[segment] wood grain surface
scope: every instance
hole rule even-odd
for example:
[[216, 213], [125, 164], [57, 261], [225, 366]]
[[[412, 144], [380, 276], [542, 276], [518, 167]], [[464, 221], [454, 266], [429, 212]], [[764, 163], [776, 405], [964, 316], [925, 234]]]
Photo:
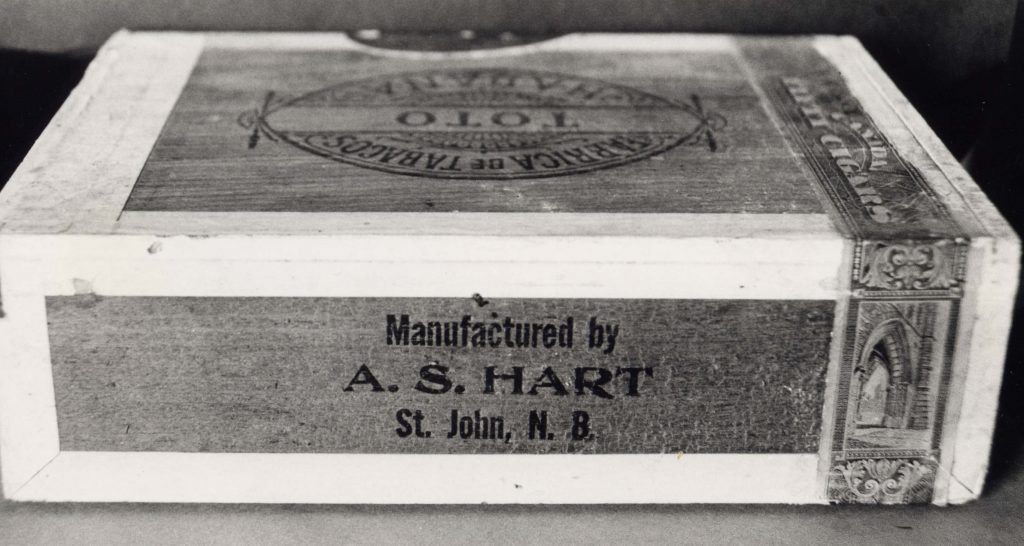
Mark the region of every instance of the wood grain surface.
[[[833, 307], [831, 301], [561, 300], [492, 300], [482, 307], [473, 299], [384, 298], [166, 298], [74, 296], [46, 298], [61, 447], [64, 451], [147, 451], [305, 453], [814, 453], [818, 445]], [[408, 313], [412, 320], [458, 320], [464, 315], [487, 322], [505, 319], [560, 324], [573, 316], [575, 336], [572, 347], [423, 347], [387, 345], [385, 316]], [[462, 416], [502, 416], [511, 441], [446, 438], [452, 409]], [[589, 367], [588, 378], [623, 367], [650, 367], [651, 377], [639, 373], [635, 396], [628, 396], [628, 378], [621, 374], [605, 385], [609, 398], [575, 388], [574, 368]], [[610, 352], [589, 347], [589, 317], [618, 326], [617, 344]], [[514, 394], [513, 380], [498, 380], [494, 394], [484, 393], [487, 366], [509, 374], [514, 366], [524, 367], [524, 394]], [[424, 412], [424, 430], [433, 430], [433, 438], [398, 435], [400, 409]], [[433, 394], [414, 388], [418, 382], [439, 390], [421, 371], [425, 365], [445, 366], [454, 385], [445, 393]], [[530, 411], [547, 411], [550, 439], [528, 438]], [[549, 386], [530, 391], [548, 366], [567, 385], [565, 395]], [[574, 411], [588, 413], [591, 439], [571, 438]], [[383, 387], [378, 392], [358, 370], [365, 363]]]
[[[764, 105], [745, 75], [743, 64], [731, 51], [601, 52], [544, 51], [482, 59], [419, 60], [387, 58], [355, 51], [290, 51], [206, 49], [151, 154], [126, 206], [126, 211], [280, 211], [673, 212], [822, 213], [809, 178], [764, 109]], [[562, 107], [579, 131], [606, 131], [610, 139], [623, 134], [645, 137], [674, 130], [691, 138], [660, 153], [646, 152], [628, 164], [599, 168], [583, 168], [513, 180], [470, 171], [468, 157], [458, 178], [387, 172], [379, 160], [369, 168], [325, 157], [323, 147], [311, 151], [282, 141], [281, 133], [258, 135], [239, 125], [239, 117], [263, 106], [269, 94], [293, 98], [349, 82], [366, 82], [365, 87], [390, 85], [392, 74], [433, 74], [444, 70], [540, 70], [550, 77], [584, 78], [596, 85], [620, 86], [692, 109], [695, 99], [713, 134], [703, 139], [699, 120], [679, 108], [665, 108], [644, 118], [644, 109], [625, 103], [601, 111], [592, 104], [571, 103]], [[486, 123], [496, 114], [514, 122], [517, 115], [551, 115], [557, 102], [544, 107], [515, 107], [515, 100], [485, 89], [485, 97], [457, 96], [455, 104], [432, 105], [437, 93], [391, 103], [365, 104], [381, 97], [362, 97], [356, 105], [294, 103], [274, 111], [265, 120], [277, 131], [284, 125], [293, 130], [370, 131], [393, 137], [401, 129], [394, 119], [404, 112], [414, 114], [408, 121], [420, 123], [424, 110], [441, 119], [425, 128], [449, 134], [461, 145], [470, 138], [450, 127], [464, 110], [472, 123]], [[549, 93], [537, 100], [571, 100], [569, 84], [563, 94]], [[413, 150], [451, 153], [452, 147], [426, 147], [415, 144]], [[538, 122], [522, 128], [529, 133], [543, 134]], [[568, 145], [530, 148], [549, 152], [572, 147]]]

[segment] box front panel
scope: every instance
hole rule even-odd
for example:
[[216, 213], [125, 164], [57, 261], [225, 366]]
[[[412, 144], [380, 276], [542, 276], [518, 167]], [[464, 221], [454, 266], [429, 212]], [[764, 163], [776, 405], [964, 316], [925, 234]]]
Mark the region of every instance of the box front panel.
[[61, 448], [65, 451], [139, 451], [297, 453], [505, 453], [514, 454], [817, 453], [834, 301], [517, 299], [421, 298], [183, 298], [59, 296], [46, 298]]

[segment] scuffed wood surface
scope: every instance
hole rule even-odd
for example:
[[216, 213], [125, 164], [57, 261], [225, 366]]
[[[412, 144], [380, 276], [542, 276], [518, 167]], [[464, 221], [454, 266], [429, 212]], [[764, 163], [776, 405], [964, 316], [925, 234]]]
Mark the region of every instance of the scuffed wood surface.
[[[387, 58], [356, 51], [266, 51], [257, 49], [236, 50], [206, 49], [154, 148], [125, 207], [127, 211], [207, 211], [552, 212], [815, 213], [823, 211], [809, 177], [770, 118], [734, 51], [600, 52], [543, 51], [470, 59], [431, 60]], [[476, 178], [464, 153], [459, 180], [418, 167], [412, 175], [381, 172], [401, 159], [359, 167], [300, 149], [277, 137], [257, 135], [239, 125], [239, 116], [261, 106], [270, 91], [277, 97], [295, 97], [344, 83], [368, 80], [380, 89], [399, 73], [429, 74], [452, 70], [541, 70], [544, 77], [589, 78], [596, 84], [620, 85], [677, 104], [696, 104], [712, 118], [713, 143], [701, 137], [627, 164], [592, 170], [582, 163], [567, 174], [512, 180], [493, 178], [486, 171]], [[286, 107], [267, 116], [269, 125], [285, 124], [282, 118], [292, 117], [291, 126], [304, 130], [325, 129], [345, 134], [360, 129], [391, 135], [402, 128], [393, 119], [403, 112], [431, 111], [440, 118], [427, 129], [442, 131], [461, 144], [467, 139], [451, 126], [460, 110], [473, 114], [472, 123], [485, 123], [493, 113], [526, 111], [535, 118], [559, 109], [584, 128], [606, 131], [615, 138], [617, 127], [630, 119], [627, 114], [585, 106], [515, 107], [500, 97], [500, 89], [484, 89], [484, 96], [463, 98], [456, 104], [437, 107], [405, 101], [403, 107], [388, 106], [383, 90], [371, 99], [383, 101], [378, 105], [325, 107], [309, 114], [310, 107]], [[654, 118], [644, 122], [644, 109], [629, 112], [633, 134], [675, 130], [682, 136], [695, 131], [698, 122], [676, 108], [652, 116], [681, 116], [677, 127]], [[562, 144], [489, 153], [499, 158], [535, 151], [547, 153], [581, 144]], [[398, 144], [395, 148], [435, 152], [449, 157], [458, 155], [458, 149]], [[542, 99], [573, 100], [568, 89], [560, 93], [548, 92]], [[795, 42], [791, 47], [808, 48], [808, 42]]]
[[[483, 308], [471, 299], [383, 298], [133, 298], [80, 296], [47, 298], [61, 450], [301, 453], [664, 453], [813, 453], [817, 449], [833, 308], [831, 301], [491, 300]], [[568, 316], [576, 318], [573, 348], [398, 347], [385, 345], [385, 313], [410, 313], [414, 320], [456, 320], [469, 313], [477, 320], [562, 321]], [[482, 394], [485, 366], [525, 367], [525, 392], [548, 365], [569, 385], [567, 395], [557, 396], [552, 388], [540, 388], [537, 395]], [[572, 384], [575, 366], [611, 369], [627, 366], [652, 367], [653, 377], [641, 377], [637, 397], [624, 396], [624, 377], [607, 386], [612, 399], [577, 394]], [[504, 417], [505, 427], [516, 435], [510, 443], [445, 437], [451, 410]], [[450, 366], [448, 376], [467, 387], [465, 393], [426, 394], [415, 390], [422, 365]], [[587, 347], [588, 317], [619, 324], [618, 343], [610, 355]], [[395, 413], [401, 408], [422, 409], [433, 438], [398, 437]], [[526, 439], [529, 410], [547, 410], [552, 441]], [[569, 441], [572, 411], [588, 411], [593, 441]], [[366, 384], [343, 391], [365, 363], [385, 388], [397, 384], [398, 392], [375, 392]]]

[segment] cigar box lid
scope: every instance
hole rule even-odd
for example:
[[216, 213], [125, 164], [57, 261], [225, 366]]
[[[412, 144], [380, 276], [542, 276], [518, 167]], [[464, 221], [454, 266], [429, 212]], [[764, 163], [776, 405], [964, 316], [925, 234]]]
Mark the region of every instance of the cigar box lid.
[[1010, 229], [854, 38], [842, 37], [747, 38], [717, 35], [572, 35], [531, 45], [464, 52], [411, 52], [368, 47], [339, 34], [201, 34], [120, 32], [101, 51], [81, 83], [4, 190], [0, 205], [6, 232], [219, 234], [428, 233], [678, 235], [709, 232], [722, 237], [760, 232], [827, 233], [873, 238], [1008, 235]]
[[[983, 485], [1018, 271], [1019, 243], [1010, 227], [854, 37], [776, 36], [577, 34], [517, 47], [457, 52], [400, 51], [366, 46], [340, 34], [119, 32], [104, 48], [0, 195], [0, 353], [6, 381], [0, 383], [0, 428], [5, 494], [27, 500], [189, 500], [287, 502], [961, 502], [977, 497]], [[787, 342], [808, 375], [799, 449], [765, 440], [765, 449], [749, 447], [743, 423], [704, 423], [736, 443], [676, 458], [655, 441], [641, 454], [622, 447], [586, 457], [503, 455], [504, 475], [484, 456], [416, 455], [449, 474], [423, 477], [397, 451], [384, 458], [368, 443], [355, 452], [191, 453], [187, 439], [155, 454], [110, 422], [123, 408], [113, 403], [93, 422], [90, 399], [67, 372], [86, 342], [130, 372], [162, 376], [167, 347], [145, 335], [150, 324], [184, 349], [243, 359], [277, 339], [257, 334], [283, 311], [309, 323], [309, 335], [324, 334], [308, 306], [356, 315], [379, 327], [380, 307], [414, 300], [424, 309], [488, 304], [544, 314], [599, 306], [635, 320], [635, 339], [654, 339], [663, 307], [700, 338], [699, 324], [712, 323], [723, 359], [750, 349], [729, 342], [743, 327], [758, 332], [742, 340], [785, 360]], [[880, 432], [865, 424], [849, 402], [881, 358], [906, 385], [899, 426]], [[215, 329], [227, 316], [249, 319], [232, 351], [191, 344], [192, 327]], [[122, 329], [155, 357], [140, 367], [118, 350]], [[65, 395], [64, 430], [56, 428], [55, 388]], [[673, 349], [698, 354], [703, 347], [687, 341]], [[360, 343], [384, 343], [365, 326]], [[531, 480], [523, 492], [502, 476]], [[209, 411], [210, 423], [224, 425], [222, 412]], [[425, 478], [431, 488], [406, 487]], [[253, 474], [275, 477], [254, 485]]]

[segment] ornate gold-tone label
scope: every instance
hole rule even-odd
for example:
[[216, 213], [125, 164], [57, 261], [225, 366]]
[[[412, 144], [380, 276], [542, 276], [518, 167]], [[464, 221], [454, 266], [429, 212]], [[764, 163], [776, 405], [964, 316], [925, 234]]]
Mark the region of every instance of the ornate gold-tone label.
[[831, 78], [780, 77], [763, 82], [796, 144], [802, 151], [834, 209], [839, 228], [854, 239], [851, 276], [851, 293], [839, 369], [831, 458], [827, 480], [827, 498], [833, 502], [882, 503], [931, 502], [935, 482], [943, 420], [969, 245], [956, 221], [914, 167], [905, 162], [837, 77]]

